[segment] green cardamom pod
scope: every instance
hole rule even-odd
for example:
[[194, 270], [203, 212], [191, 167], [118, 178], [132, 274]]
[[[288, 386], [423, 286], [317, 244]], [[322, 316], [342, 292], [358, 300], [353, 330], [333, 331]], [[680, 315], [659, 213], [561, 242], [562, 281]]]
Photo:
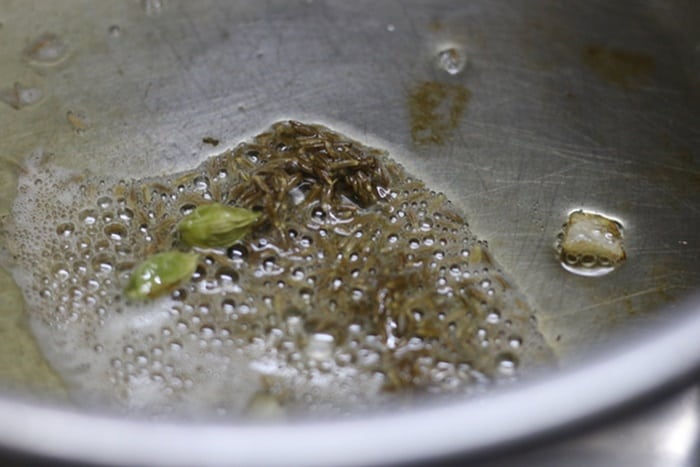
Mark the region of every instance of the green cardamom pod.
[[131, 299], [137, 299], [154, 298], [173, 289], [184, 280], [192, 276], [196, 269], [199, 255], [192, 253], [188, 253], [177, 251], [170, 251], [153, 255], [138, 265], [133, 271], [124, 294]]
[[259, 218], [261, 214], [247, 209], [215, 203], [199, 206], [180, 221], [178, 228], [182, 241], [190, 246], [207, 248], [228, 247], [240, 240], [251, 231], [252, 226]]

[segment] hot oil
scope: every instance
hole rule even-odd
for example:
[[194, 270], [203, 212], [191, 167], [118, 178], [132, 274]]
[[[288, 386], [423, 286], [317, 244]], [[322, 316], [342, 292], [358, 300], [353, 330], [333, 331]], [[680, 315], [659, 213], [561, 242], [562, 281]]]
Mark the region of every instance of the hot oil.
[[[7, 246], [16, 264], [11, 268], [25, 295], [33, 328], [48, 359], [68, 383], [76, 400], [116, 406], [127, 412], [156, 414], [336, 413], [356, 410], [417, 394], [470, 394], [516, 379], [523, 373], [551, 362], [552, 355], [538, 331], [531, 309], [508, 277], [495, 264], [486, 244], [473, 237], [461, 213], [442, 195], [409, 174], [388, 155], [320, 126], [281, 121], [249, 142], [208, 160], [192, 171], [138, 180], [97, 180], [90, 174], [52, 168], [48, 158], [36, 156], [27, 174], [22, 176], [7, 235]], [[227, 203], [262, 212], [263, 220], [246, 239], [227, 249], [200, 250], [200, 262], [192, 278], [168, 296], [145, 302], [127, 302], [122, 293], [133, 267], [152, 254], [181, 247], [174, 229], [180, 219], [198, 205], [214, 202]], [[261, 410], [261, 401], [271, 401], [274, 410]]]

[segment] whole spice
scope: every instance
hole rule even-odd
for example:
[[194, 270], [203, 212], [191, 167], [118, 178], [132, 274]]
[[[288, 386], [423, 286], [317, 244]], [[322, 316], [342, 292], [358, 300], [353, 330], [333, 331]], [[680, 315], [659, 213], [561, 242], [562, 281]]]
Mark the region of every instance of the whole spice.
[[215, 203], [198, 207], [179, 222], [178, 229], [182, 241], [188, 245], [194, 247], [214, 248], [231, 246], [248, 234], [252, 227], [262, 214], [247, 209]]
[[125, 291], [126, 296], [131, 299], [137, 299], [154, 298], [173, 289], [184, 280], [192, 276], [196, 269], [199, 255], [192, 253], [188, 253], [177, 251], [170, 251], [153, 255], [138, 265], [133, 271]]

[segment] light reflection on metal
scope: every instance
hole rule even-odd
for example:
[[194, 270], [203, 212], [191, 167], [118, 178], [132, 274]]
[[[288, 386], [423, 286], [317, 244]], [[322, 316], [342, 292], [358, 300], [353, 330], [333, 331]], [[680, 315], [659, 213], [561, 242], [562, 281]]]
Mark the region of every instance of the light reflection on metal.
[[677, 417], [668, 423], [660, 435], [657, 454], [655, 458], [659, 467], [682, 465], [693, 465], [693, 456], [700, 432], [700, 428], [698, 408], [700, 408], [700, 388], [695, 388], [684, 395], [681, 404], [680, 412]]

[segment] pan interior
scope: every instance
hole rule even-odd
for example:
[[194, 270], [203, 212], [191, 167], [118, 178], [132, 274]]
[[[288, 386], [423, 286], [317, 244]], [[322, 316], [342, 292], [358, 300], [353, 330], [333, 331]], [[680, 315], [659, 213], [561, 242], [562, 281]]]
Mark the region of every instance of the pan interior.
[[[230, 4], [174, 2], [149, 2], [121, 4], [10, 2], [0, 18], [0, 86], [2, 213], [8, 216], [19, 178], [33, 154], [50, 154], [56, 170], [91, 171], [99, 178], [135, 179], [186, 171], [281, 119], [296, 118], [322, 123], [372, 146], [387, 149], [410, 173], [419, 174], [430, 187], [445, 193], [466, 216], [475, 235], [488, 241], [499, 263], [508, 271], [535, 311], [545, 337], [564, 365], [575, 361], [591, 349], [616, 340], [620, 330], [647, 329], [675, 319], [670, 304], [697, 287], [700, 270], [696, 258], [700, 248], [700, 171], [697, 150], [700, 144], [698, 32], [691, 19], [697, 17], [697, 5], [658, 2], [618, 2], [614, 5], [581, 2], [559, 6], [535, 0], [517, 5], [507, 2], [354, 3], [312, 2]], [[578, 209], [605, 214], [624, 226], [627, 261], [604, 278], [573, 275], [560, 266], [554, 244], [569, 214]], [[62, 384], [42, 359], [22, 312], [21, 297], [6, 271], [1, 306], [9, 320], [2, 355], [21, 353], [27, 358], [6, 360], [1, 369], [9, 387], [30, 387], [59, 396]]]

